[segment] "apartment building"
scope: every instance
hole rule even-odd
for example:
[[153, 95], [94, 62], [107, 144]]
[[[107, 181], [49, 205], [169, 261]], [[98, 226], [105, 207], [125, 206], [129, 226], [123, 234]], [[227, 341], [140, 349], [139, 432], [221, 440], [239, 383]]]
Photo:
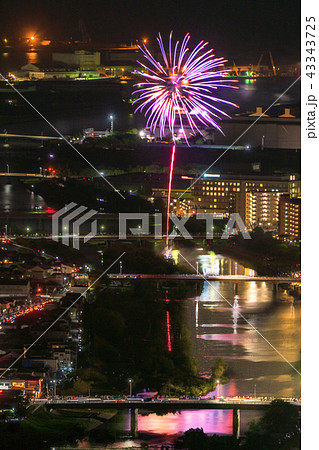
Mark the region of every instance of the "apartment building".
[[300, 198], [291, 198], [290, 195], [281, 195], [279, 205], [279, 226], [278, 235], [288, 240], [295, 241], [299, 241], [301, 237], [301, 202]]
[[195, 183], [192, 189], [194, 200], [194, 210], [198, 213], [215, 213], [226, 218], [231, 213], [238, 212], [249, 230], [258, 226], [268, 230], [275, 230], [278, 228], [279, 216], [279, 203], [280, 195], [288, 192], [288, 187], [289, 179], [281, 177], [232, 176], [226, 176], [214, 174], [207, 174]]

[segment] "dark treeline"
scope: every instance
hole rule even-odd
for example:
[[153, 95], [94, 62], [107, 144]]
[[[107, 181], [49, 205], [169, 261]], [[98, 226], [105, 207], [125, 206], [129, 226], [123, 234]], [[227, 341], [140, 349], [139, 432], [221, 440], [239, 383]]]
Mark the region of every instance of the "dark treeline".
[[128, 394], [128, 380], [132, 378], [134, 394], [146, 389], [164, 394], [199, 396], [215, 389], [217, 379], [221, 378], [223, 383], [227, 380], [223, 376], [227, 366], [221, 358], [217, 360], [210, 379], [204, 379], [199, 376], [196, 362], [192, 355], [190, 333], [184, 323], [182, 303], [168, 298], [171, 293], [171, 298], [187, 296], [187, 286], [181, 286], [170, 289], [166, 292], [157, 292], [154, 283], [136, 283], [133, 287], [125, 290], [108, 288], [102, 292], [94, 294], [94, 301], [86, 304], [83, 314], [83, 333], [84, 347], [80, 361], [81, 367], [63, 387], [64, 392], [87, 391], [98, 393]]
[[257, 228], [250, 234], [252, 239], [244, 239], [241, 234], [224, 241], [218, 239], [213, 245], [214, 251], [218, 251], [235, 258], [256, 270], [259, 275], [278, 275], [283, 276], [300, 270], [300, 260], [301, 256], [300, 249], [300, 245], [291, 245], [273, 237], [272, 233], [263, 231], [261, 228]]

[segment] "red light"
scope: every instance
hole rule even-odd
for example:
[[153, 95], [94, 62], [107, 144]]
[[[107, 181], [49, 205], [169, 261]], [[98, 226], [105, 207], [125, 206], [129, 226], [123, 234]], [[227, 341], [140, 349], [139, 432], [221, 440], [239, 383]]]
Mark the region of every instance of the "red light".
[[169, 352], [171, 352], [172, 349], [171, 344], [171, 329], [169, 313], [170, 312], [166, 311], [166, 316], [167, 334], [167, 347]]

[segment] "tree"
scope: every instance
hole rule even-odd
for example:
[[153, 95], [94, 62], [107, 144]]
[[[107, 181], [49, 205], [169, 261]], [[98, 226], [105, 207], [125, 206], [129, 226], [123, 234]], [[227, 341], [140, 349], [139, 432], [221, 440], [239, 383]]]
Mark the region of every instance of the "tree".
[[207, 450], [211, 448], [208, 435], [204, 433], [203, 429], [199, 428], [193, 429], [192, 428], [184, 433], [184, 435], [175, 442], [175, 447], [177, 448], [193, 450]]
[[228, 379], [224, 376], [228, 368], [228, 364], [223, 358], [219, 357], [218, 356], [215, 360], [214, 366], [212, 367], [212, 371], [211, 380], [216, 383], [218, 379], [219, 383], [223, 384], [227, 383]]
[[264, 416], [261, 420], [261, 425], [268, 431], [274, 433], [286, 433], [295, 430], [299, 425], [300, 416], [299, 412], [297, 408], [291, 404], [279, 399], [275, 399], [271, 404], [271, 407], [269, 408]]
[[248, 431], [244, 437], [244, 442], [242, 448], [248, 450], [254, 450], [257, 448], [260, 450], [264, 450], [282, 448], [300, 448], [300, 414], [298, 408], [297, 408], [291, 404], [279, 399], [278, 400], [274, 400], [264, 416], [259, 421], [251, 423]]

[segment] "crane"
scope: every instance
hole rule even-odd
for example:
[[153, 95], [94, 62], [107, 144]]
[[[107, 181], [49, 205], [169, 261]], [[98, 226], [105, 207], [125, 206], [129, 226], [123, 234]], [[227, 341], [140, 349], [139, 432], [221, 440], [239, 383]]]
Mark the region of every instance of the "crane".
[[86, 43], [91, 42], [91, 39], [88, 33], [83, 19], [81, 18], [79, 21], [79, 29], [81, 33], [82, 41]]
[[238, 75], [238, 69], [235, 63], [235, 61], [233, 61], [233, 70], [236, 74], [237, 77]]
[[[278, 75], [277, 74], [277, 73], [273, 58], [271, 51], [268, 52], [270, 61], [274, 76]], [[256, 72], [260, 72], [260, 68], [261, 62], [264, 56], [262, 53], [257, 63], [256, 68]]]
[[272, 55], [271, 51], [269, 51], [269, 55], [273, 71], [275, 77], [277, 74], [276, 69]]

